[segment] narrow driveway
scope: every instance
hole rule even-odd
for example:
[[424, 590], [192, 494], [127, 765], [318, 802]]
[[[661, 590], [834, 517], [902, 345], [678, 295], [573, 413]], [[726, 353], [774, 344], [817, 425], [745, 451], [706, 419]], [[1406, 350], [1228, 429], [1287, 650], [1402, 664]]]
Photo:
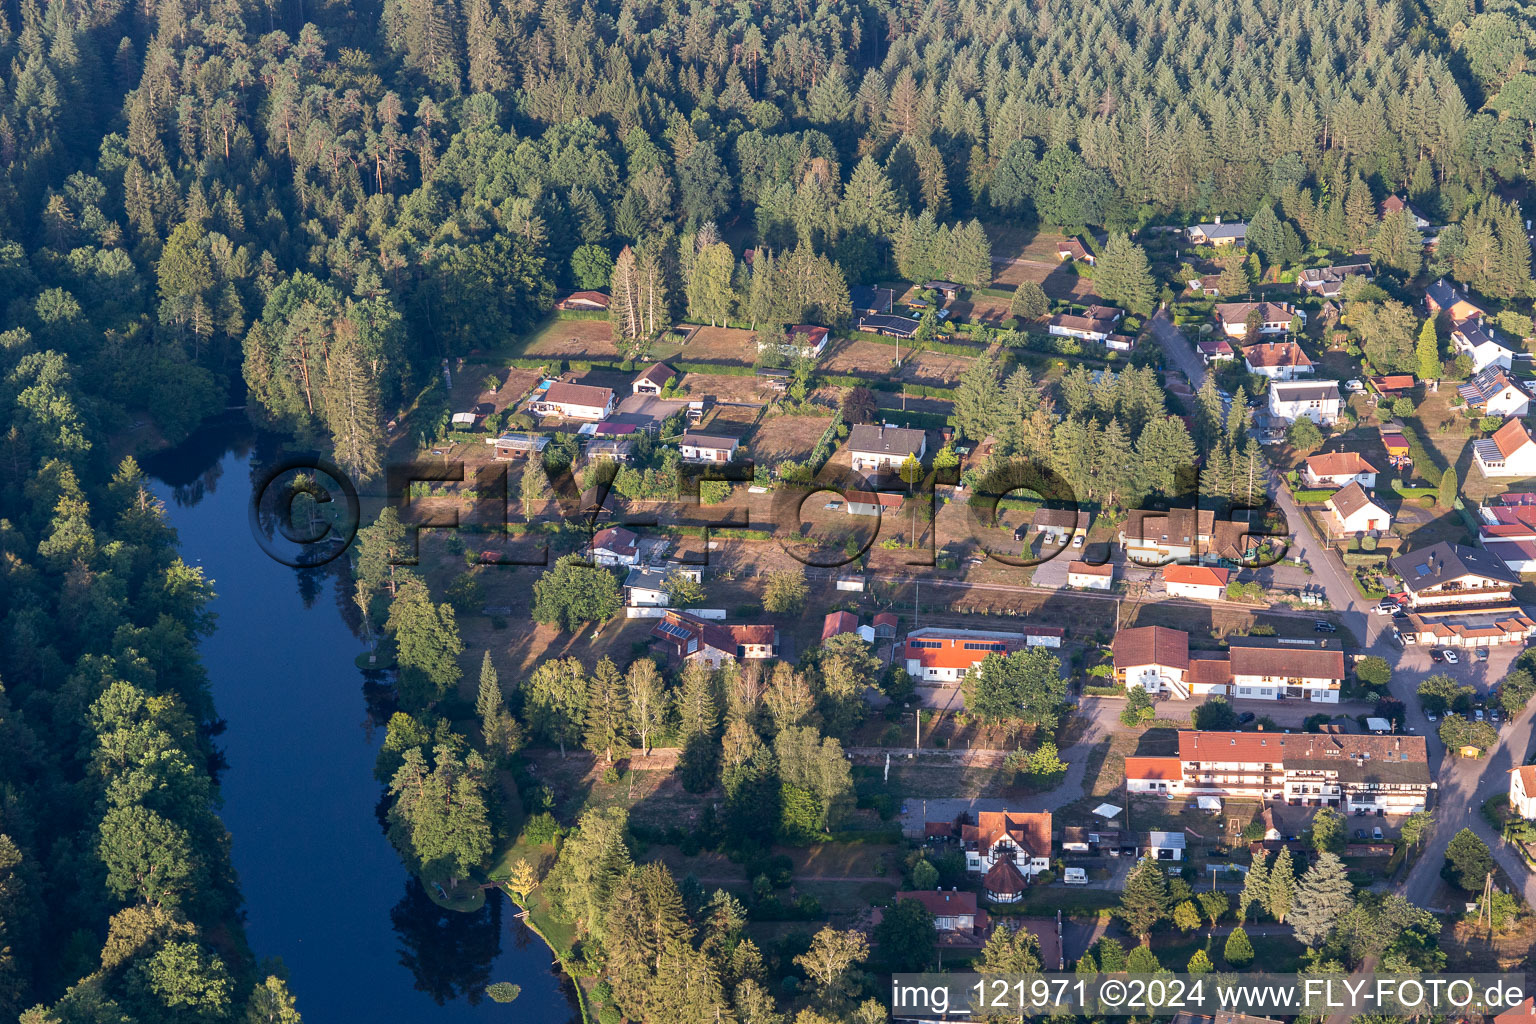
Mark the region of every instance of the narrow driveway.
[[1192, 388], [1197, 391], [1203, 384], [1205, 373], [1204, 363], [1191, 343], [1172, 321], [1166, 309], [1160, 309], [1147, 324], [1171, 363], [1189, 379]]

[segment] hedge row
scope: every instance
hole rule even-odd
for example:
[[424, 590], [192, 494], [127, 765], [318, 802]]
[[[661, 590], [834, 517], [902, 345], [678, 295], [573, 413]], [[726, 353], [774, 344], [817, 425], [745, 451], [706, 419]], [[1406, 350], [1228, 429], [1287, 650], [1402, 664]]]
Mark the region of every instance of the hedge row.
[[1401, 431], [1409, 445], [1411, 455], [1417, 472], [1437, 488], [1444, 473], [1431, 458], [1428, 450], [1414, 429], [1404, 422]]
[[554, 316], [555, 320], [606, 320], [609, 315], [607, 311], [587, 310], [556, 310]]

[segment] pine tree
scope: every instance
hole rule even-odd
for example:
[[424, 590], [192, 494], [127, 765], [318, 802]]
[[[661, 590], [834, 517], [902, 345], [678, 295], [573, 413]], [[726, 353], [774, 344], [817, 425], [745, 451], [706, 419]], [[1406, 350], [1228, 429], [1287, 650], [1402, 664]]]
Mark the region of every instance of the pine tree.
[[1297, 938], [1310, 948], [1314, 948], [1329, 935], [1335, 924], [1354, 904], [1354, 891], [1342, 861], [1336, 854], [1324, 851], [1305, 874], [1296, 890], [1294, 911], [1290, 918]]
[[861, 228], [876, 238], [888, 238], [894, 233], [901, 221], [901, 206], [895, 190], [884, 172], [871, 156], [866, 155], [855, 167], [845, 188], [842, 202], [837, 211], [838, 222], [844, 229]]
[[1421, 328], [1416, 347], [1419, 376], [1421, 380], [1438, 380], [1441, 375], [1442, 365], [1440, 357], [1439, 340], [1434, 316], [1427, 318]]
[[1234, 248], [1221, 258], [1222, 269], [1218, 281], [1218, 292], [1223, 299], [1231, 301], [1248, 292], [1252, 286], [1246, 268], [1243, 254]]
[[598, 663], [588, 682], [585, 715], [585, 743], [588, 750], [602, 754], [608, 763], [612, 763], [615, 744], [624, 743], [626, 747], [629, 730], [629, 703], [625, 679], [611, 659], [604, 657]]
[[502, 709], [504, 700], [502, 692], [500, 688], [498, 674], [492, 662], [488, 649], [483, 655], [477, 692], [476, 709], [478, 716], [484, 723]]
[[1457, 475], [1454, 467], [1447, 467], [1443, 474], [1438, 488], [1437, 503], [1442, 509], [1449, 509], [1453, 508], [1457, 499], [1459, 487]]
[[1009, 310], [1012, 315], [1027, 320], [1035, 320], [1045, 315], [1050, 310], [1050, 302], [1040, 285], [1031, 281], [1024, 281], [1017, 286], [1010, 300]]
[[723, 324], [730, 319], [736, 299], [732, 285], [732, 275], [735, 265], [735, 258], [728, 244], [719, 242], [705, 248], [694, 258], [688, 279], [687, 297], [690, 316], [699, 320], [708, 320], [711, 326]]
[[1370, 235], [1377, 222], [1375, 203], [1365, 182], [1356, 173], [1350, 182], [1346, 196], [1344, 218], [1348, 247], [1353, 250], [1360, 250], [1365, 246]]
[[993, 433], [1004, 410], [999, 365], [991, 356], [981, 355], [961, 374], [954, 398], [954, 425], [958, 435], [978, 442]]
[[1268, 854], [1262, 854], [1253, 861], [1245, 878], [1244, 885], [1238, 897], [1236, 913], [1239, 922], [1246, 921], [1249, 910], [1255, 903], [1262, 909], [1266, 907], [1268, 902], [1269, 886]]
[[643, 334], [642, 298], [637, 275], [635, 254], [629, 246], [625, 246], [618, 255], [611, 275], [609, 316], [615, 341], [628, 342], [638, 340]]
[[1229, 967], [1240, 970], [1252, 963], [1255, 954], [1250, 940], [1242, 926], [1236, 926], [1229, 935], [1223, 951], [1223, 958]]
[[714, 736], [718, 723], [714, 676], [710, 670], [695, 663], [691, 663], [683, 669], [681, 690], [677, 702], [680, 721], [680, 733], [683, 738], [698, 736]]
[[1293, 860], [1289, 848], [1282, 848], [1276, 857], [1275, 863], [1270, 870], [1268, 896], [1264, 905], [1268, 914], [1283, 925], [1295, 902], [1296, 888]]
[[1152, 928], [1169, 914], [1169, 897], [1167, 883], [1160, 865], [1154, 860], [1142, 860], [1132, 871], [1126, 882], [1117, 911], [1131, 932], [1146, 942]]
[[1155, 300], [1155, 288], [1145, 250], [1130, 241], [1126, 235], [1117, 232], [1111, 236], [1095, 267], [1094, 285], [1097, 292], [1106, 300], [1132, 312], [1145, 315], [1152, 311]]
[[1194, 420], [1195, 426], [1195, 443], [1200, 452], [1209, 453], [1222, 437], [1224, 412], [1220, 393], [1211, 374], [1207, 374], [1196, 397], [1197, 401]]
[[1214, 965], [1204, 948], [1198, 948], [1187, 963], [1186, 973], [1193, 975], [1202, 975], [1211, 973], [1214, 969]]

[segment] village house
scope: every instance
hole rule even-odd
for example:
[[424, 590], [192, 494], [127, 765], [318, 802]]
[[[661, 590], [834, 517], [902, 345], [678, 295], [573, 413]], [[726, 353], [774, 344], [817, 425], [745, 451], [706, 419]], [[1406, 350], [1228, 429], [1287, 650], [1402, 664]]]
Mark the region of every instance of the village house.
[[926, 627], [909, 632], [904, 644], [904, 663], [907, 673], [918, 682], [958, 682], [989, 654], [1005, 655], [1025, 648], [1028, 642], [1024, 633], [1014, 632], [971, 630]]
[[[815, 325], [797, 324], [789, 327], [783, 343], [777, 346], [780, 352], [789, 357], [801, 356], [813, 359], [820, 356], [825, 349], [830, 337], [829, 329], [823, 326]], [[770, 345], [759, 337], [757, 344], [759, 352], [765, 351]]]
[[823, 643], [835, 636], [847, 633], [857, 635], [859, 631], [859, 624], [857, 615], [846, 610], [830, 612], [825, 616], [821, 637]]
[[1228, 693], [1235, 698], [1276, 700], [1303, 699], [1316, 703], [1338, 703], [1345, 674], [1344, 656], [1335, 642], [1324, 639], [1309, 641], [1310, 646], [1289, 645], [1256, 638], [1243, 638], [1233, 641], [1228, 651], [1231, 679]]
[[1518, 350], [1514, 346], [1499, 339], [1496, 332], [1477, 319], [1469, 318], [1454, 322], [1450, 334], [1451, 348], [1457, 355], [1466, 355], [1472, 362], [1473, 371], [1478, 372], [1493, 366], [1511, 369]]
[[611, 388], [557, 381], [549, 386], [542, 395], [530, 402], [529, 411], [537, 416], [556, 416], [561, 418], [600, 421], [613, 411], [615, 404], [614, 392]]
[[972, 892], [962, 892], [953, 888], [947, 891], [941, 888], [934, 891], [923, 890], [897, 892], [895, 899], [918, 902], [928, 910], [933, 919], [939, 945], [946, 947], [964, 948], [979, 947], [985, 944], [991, 928], [989, 915], [986, 911], [978, 909], [977, 895]]
[[1047, 330], [1050, 334], [1104, 343], [1114, 331], [1115, 321], [1105, 319], [1093, 319], [1089, 317], [1069, 314], [1057, 314], [1046, 321]]
[[1355, 452], [1336, 452], [1311, 456], [1306, 459], [1301, 474], [1302, 481], [1308, 488], [1340, 488], [1352, 483], [1358, 483], [1367, 488], [1374, 488], [1379, 470]]
[[898, 625], [898, 618], [896, 614], [891, 612], [880, 612], [875, 615], [872, 620], [875, 635], [877, 639], [894, 639]]
[[1409, 814], [1426, 808], [1428, 792], [1436, 786], [1430, 776], [1426, 743], [1423, 736], [1200, 731], [1180, 730], [1177, 757], [1127, 757], [1125, 763], [1127, 792], [1262, 799], [1296, 806], [1335, 807], [1347, 814]]
[[1009, 864], [1026, 882], [1048, 870], [1052, 844], [1052, 816], [1050, 812], [1024, 813], [1006, 811], [979, 811], [976, 825], [961, 825], [961, 839], [968, 871], [983, 873], [983, 888], [994, 903], [1018, 902], [1023, 892], [1011, 892], [1001, 884], [994, 889], [993, 882], [1012, 882], [1005, 870], [993, 879], [991, 872], [999, 863]]
[[1509, 770], [1509, 797], [1510, 809], [1522, 818], [1528, 820], [1536, 820], [1536, 765], [1526, 765]]
[[924, 430], [871, 424], [860, 424], [852, 427], [847, 442], [852, 469], [857, 472], [896, 472], [908, 458], [922, 459], [926, 453], [926, 436]]
[[1468, 300], [1452, 286], [1440, 279], [1428, 287], [1425, 296], [1425, 308], [1431, 314], [1444, 313], [1452, 323], [1474, 318], [1480, 319], [1487, 314], [1483, 308]]
[[1509, 420], [1489, 438], [1473, 441], [1474, 460], [1484, 476], [1492, 478], [1507, 477], [1536, 477], [1536, 440], [1522, 419], [1514, 418]]
[[500, 461], [524, 460], [540, 454], [550, 444], [550, 439], [547, 435], [518, 432], [505, 432], [495, 438], [486, 438], [486, 444], [494, 446], [494, 459]]
[[1141, 564], [1155, 566], [1171, 561], [1197, 560], [1212, 539], [1215, 517], [1214, 511], [1175, 508], [1167, 511], [1131, 510], [1117, 537], [1128, 559]]
[[1203, 338], [1198, 343], [1198, 348], [1203, 362], [1207, 365], [1218, 362], [1233, 360], [1235, 356], [1234, 348], [1223, 338]]
[[605, 312], [610, 308], [610, 297], [603, 292], [587, 290], [574, 292], [557, 301], [554, 308], [559, 311]]
[[874, 316], [891, 314], [894, 302], [894, 290], [887, 288], [860, 285], [849, 288], [849, 293], [853, 313], [857, 316]]
[[1306, 315], [1288, 303], [1273, 301], [1217, 303], [1212, 311], [1227, 337], [1242, 338], [1247, 336], [1249, 316], [1257, 312], [1259, 320], [1258, 334], [1283, 334], [1291, 331], [1293, 320], [1305, 324]]
[[775, 657], [778, 644], [777, 630], [771, 625], [729, 625], [711, 622], [683, 612], [669, 609], [652, 630], [653, 639], [674, 661], [699, 663], [710, 669], [717, 669], [740, 660], [763, 660]]
[[1219, 216], [1211, 223], [1193, 225], [1186, 229], [1186, 237], [1192, 244], [1213, 246], [1240, 245], [1245, 244], [1247, 224], [1243, 222], [1234, 222], [1224, 223]]
[[845, 502], [844, 509], [848, 515], [879, 516], [888, 511], [894, 511], [900, 508], [904, 500], [903, 494], [892, 492], [878, 492], [850, 489], [844, 493]]
[[1093, 266], [1096, 262], [1096, 257], [1077, 237], [1070, 237], [1058, 244], [1057, 249], [1058, 260], [1063, 262], [1070, 261], [1081, 261]]
[[623, 527], [608, 527], [595, 533], [591, 538], [590, 557], [594, 564], [607, 567], [636, 565], [639, 561], [639, 538], [634, 532]]
[[1162, 576], [1168, 597], [1181, 597], [1207, 601], [1218, 601], [1224, 598], [1229, 573], [1228, 569], [1194, 565], [1171, 564], [1163, 567]]
[[1313, 374], [1315, 370], [1314, 364], [1298, 344], [1292, 341], [1279, 342], [1263, 342], [1243, 349], [1245, 364], [1250, 372], [1276, 380], [1291, 380], [1299, 376]]
[[1209, 274], [1189, 279], [1186, 283], [1189, 290], [1196, 295], [1207, 298], [1220, 296], [1220, 274]]
[[1071, 561], [1068, 568], [1067, 585], [1076, 588], [1106, 591], [1112, 590], [1114, 579], [1114, 564], [1093, 565], [1082, 561]]
[[1187, 844], [1185, 835], [1181, 832], [1150, 831], [1138, 846], [1138, 857], [1158, 861], [1178, 862], [1183, 860]]
[[1513, 589], [1521, 580], [1490, 552], [1441, 541], [1422, 550], [1397, 555], [1389, 561], [1390, 566], [1401, 578], [1408, 597], [1407, 606], [1412, 610], [1455, 609], [1484, 604], [1511, 602]]
[[623, 585], [625, 607], [671, 607], [671, 600], [668, 584], [682, 577], [699, 583], [702, 579], [702, 568], [676, 564], [659, 566], [634, 566], [630, 568]]
[[920, 322], [908, 317], [886, 314], [873, 314], [859, 317], [856, 324], [856, 329], [863, 332], [904, 339], [910, 339], [916, 332]]
[[1331, 381], [1276, 381], [1269, 386], [1268, 411], [1272, 418], [1288, 423], [1303, 417], [1312, 420], [1320, 425], [1330, 425], [1338, 419], [1341, 405], [1341, 397], [1336, 383]]
[[1370, 497], [1358, 482], [1352, 482], [1330, 496], [1325, 503], [1328, 513], [1326, 524], [1330, 537], [1345, 537], [1359, 534], [1384, 532], [1390, 528], [1392, 519], [1389, 512]]
[[961, 286], [954, 282], [939, 280], [929, 280], [922, 285], [923, 289], [938, 292], [946, 302], [952, 302], [958, 298]]
[[677, 372], [665, 363], [657, 362], [647, 367], [632, 382], [632, 394], [660, 396], [668, 382], [677, 377]]
[[1468, 382], [1458, 388], [1458, 392], [1470, 408], [1475, 409], [1483, 416], [1516, 417], [1527, 415], [1530, 405], [1530, 394], [1514, 380], [1506, 369], [1497, 365], [1492, 365], [1474, 375]]
[[1407, 214], [1408, 218], [1415, 228], [1422, 230], [1431, 227], [1431, 222], [1405, 200], [1396, 195], [1390, 195], [1379, 203], [1379, 213], [1382, 218], [1395, 213], [1402, 212]]
[[1104, 343], [1108, 350], [1120, 352], [1129, 352], [1133, 350], [1135, 345], [1135, 340], [1132, 336], [1115, 333], [1108, 336]]
[[1030, 522], [1030, 529], [1038, 531], [1048, 544], [1067, 544], [1074, 536], [1087, 534], [1091, 520], [1090, 512], [1083, 510], [1042, 508], [1034, 512]]
[[1344, 281], [1350, 277], [1359, 277], [1368, 282], [1373, 280], [1373, 269], [1368, 261], [1356, 263], [1305, 269], [1298, 274], [1296, 284], [1301, 290], [1325, 299], [1333, 299], [1340, 296]]
[[[632, 460], [636, 440], [631, 436], [597, 436], [587, 442], [583, 449], [583, 454], [588, 463], [603, 461], [628, 462]], [[635, 428], [630, 427], [628, 432], [632, 434]]]
[[1150, 695], [1166, 694], [1176, 699], [1188, 699], [1191, 693], [1188, 633], [1163, 626], [1148, 626], [1118, 630], [1112, 643], [1114, 680], [1124, 688], [1141, 687]]
[[683, 461], [693, 463], [728, 463], [734, 458], [741, 444], [740, 439], [685, 430], [680, 439], [679, 446]]

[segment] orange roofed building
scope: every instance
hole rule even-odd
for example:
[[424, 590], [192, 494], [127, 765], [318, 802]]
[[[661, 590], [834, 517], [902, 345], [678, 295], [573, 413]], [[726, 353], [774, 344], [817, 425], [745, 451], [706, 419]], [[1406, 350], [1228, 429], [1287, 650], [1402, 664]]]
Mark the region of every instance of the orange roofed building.
[[[961, 838], [968, 870], [990, 876], [998, 864], [1010, 863], [1027, 882], [1048, 869], [1052, 844], [1052, 816], [1050, 812], [1014, 812], [1006, 811], [979, 811], [976, 825], [961, 825]], [[1001, 869], [996, 880], [1001, 881], [1007, 874], [1007, 869]]]
[[1179, 748], [1177, 757], [1126, 758], [1125, 771], [1127, 792], [1255, 798], [1302, 806], [1330, 806], [1348, 813], [1404, 814], [1425, 809], [1428, 791], [1436, 787], [1429, 773], [1426, 742], [1422, 735], [1289, 734], [1182, 730], [1178, 736]]
[[1174, 564], [1163, 567], [1163, 578], [1168, 596], [1192, 598], [1197, 600], [1216, 601], [1223, 598], [1229, 575], [1228, 569], [1193, 565]]

